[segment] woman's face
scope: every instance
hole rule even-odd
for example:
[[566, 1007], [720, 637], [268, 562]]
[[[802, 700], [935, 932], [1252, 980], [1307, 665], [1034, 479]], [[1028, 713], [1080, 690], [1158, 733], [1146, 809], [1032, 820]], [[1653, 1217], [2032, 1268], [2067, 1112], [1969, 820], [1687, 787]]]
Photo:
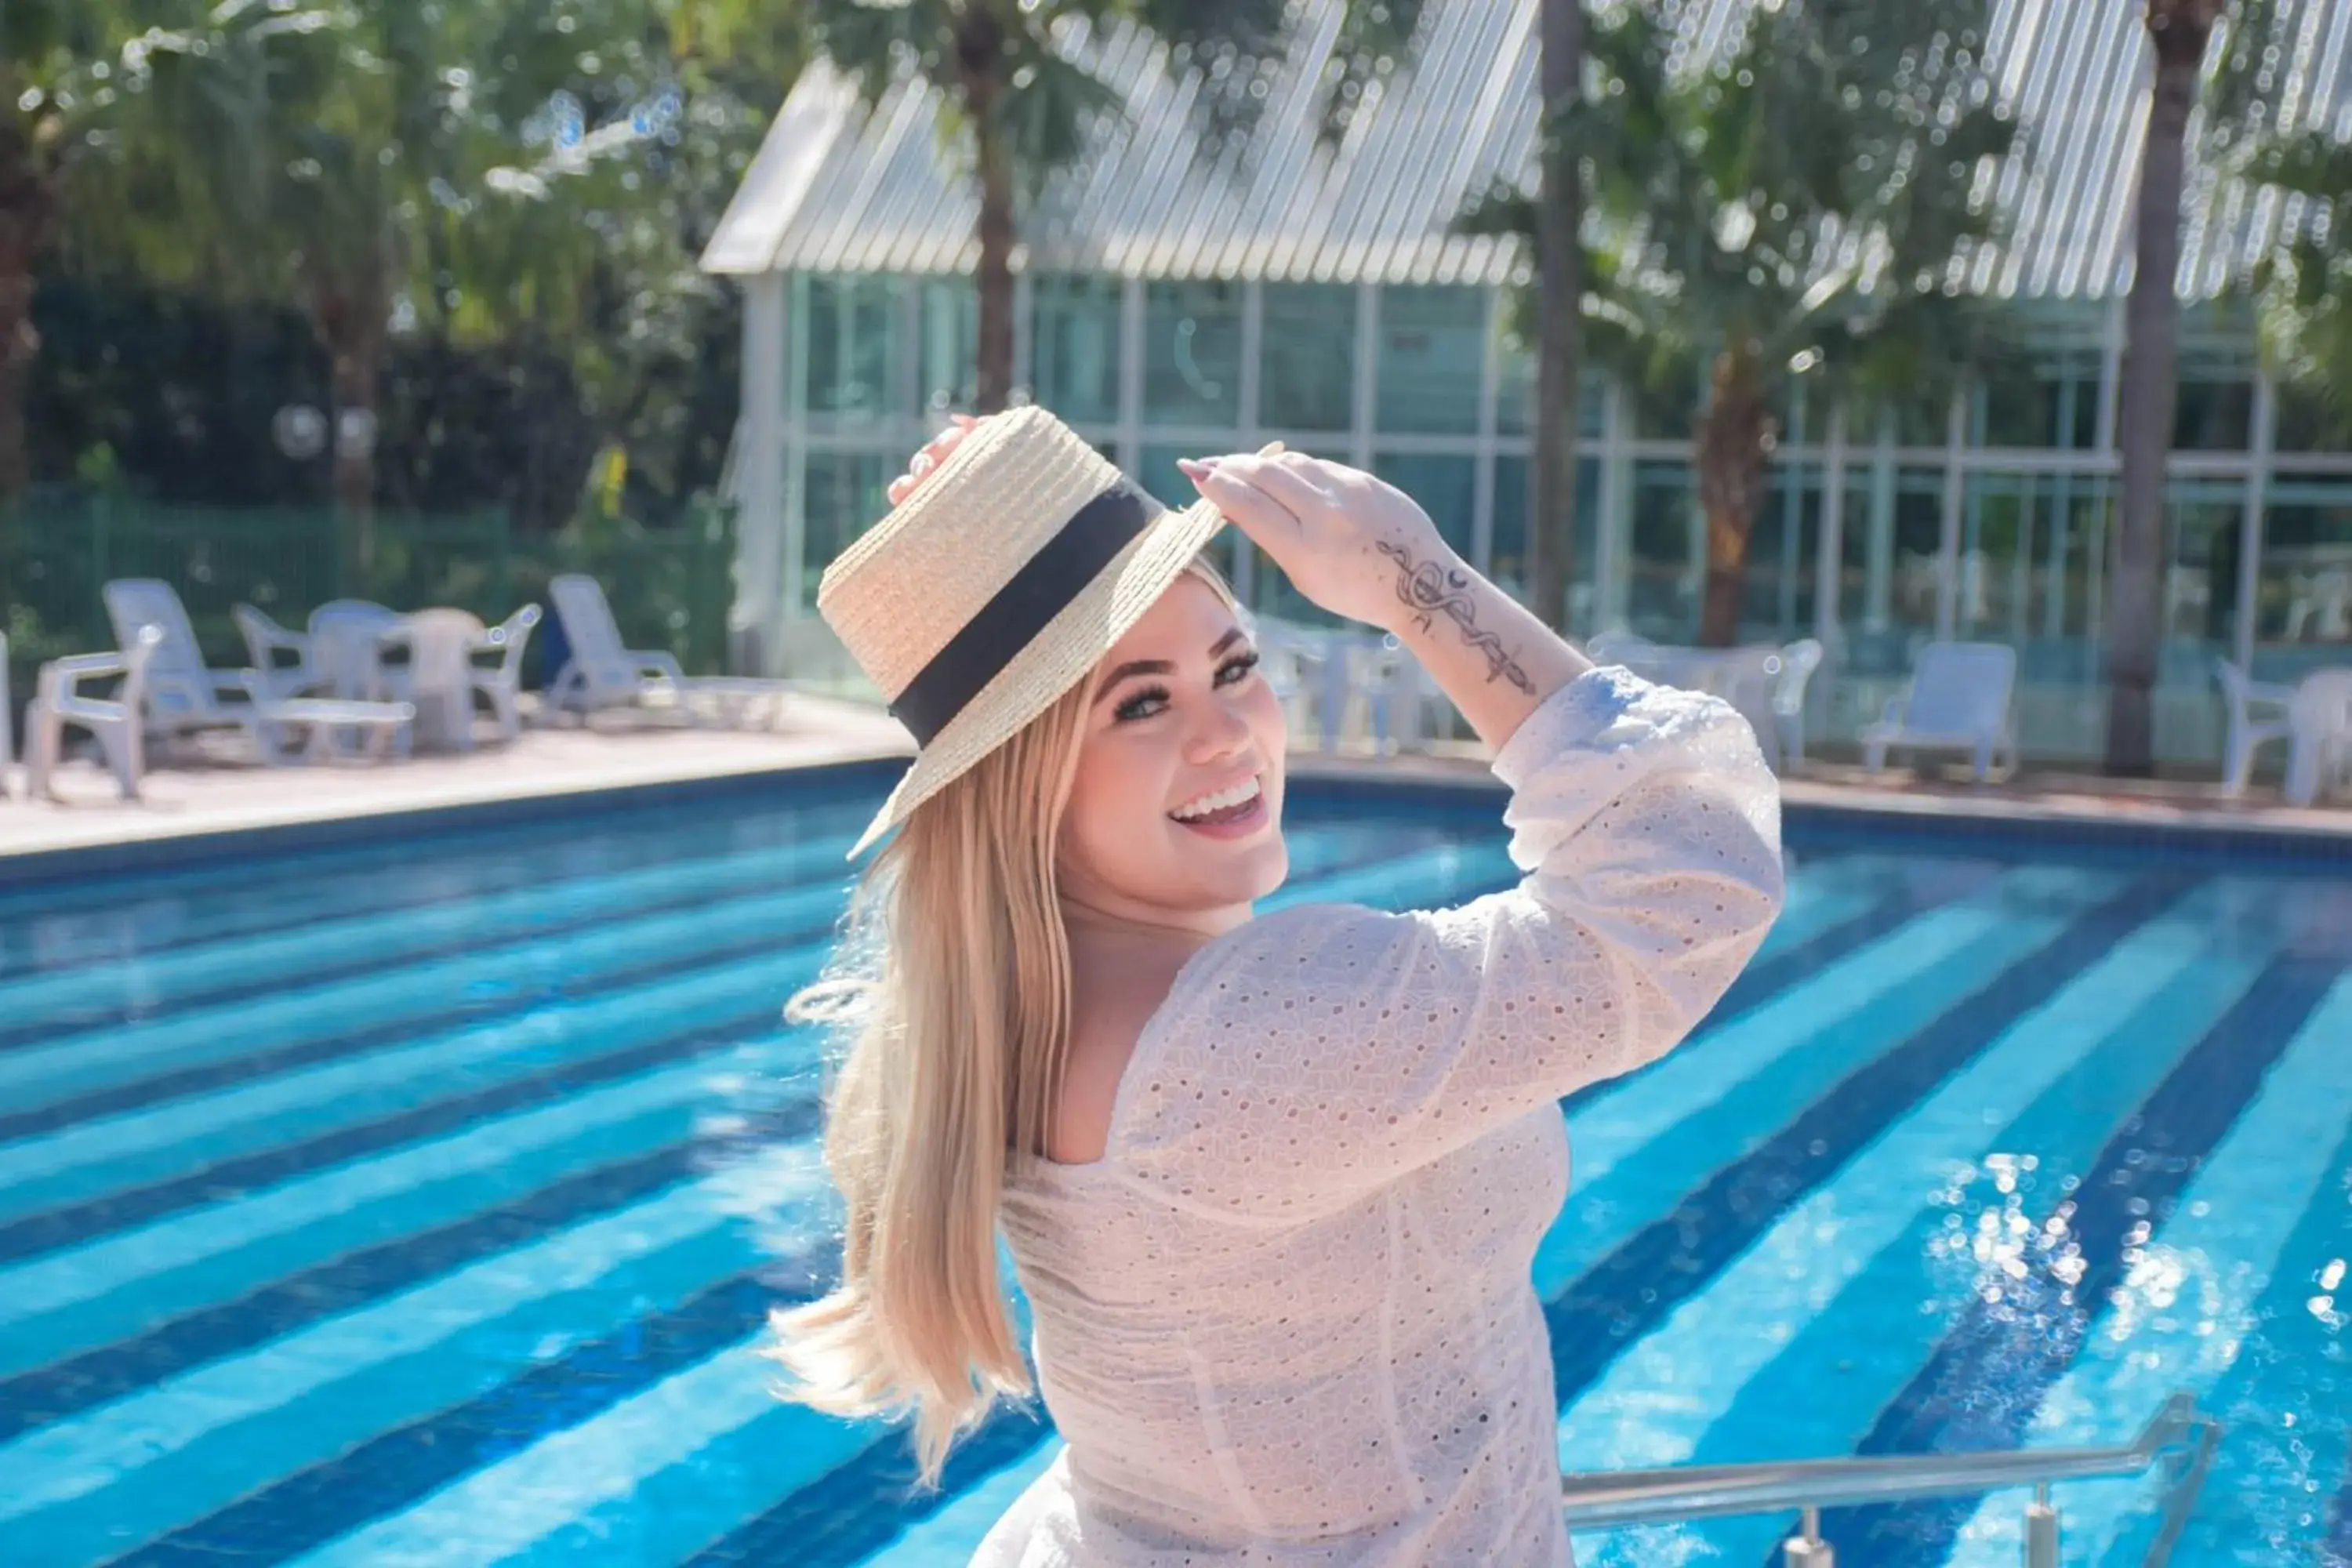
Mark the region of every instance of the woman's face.
[[1249, 905], [1281, 885], [1288, 866], [1280, 829], [1286, 734], [1279, 702], [1256, 667], [1256, 652], [1230, 606], [1205, 582], [1188, 574], [1180, 577], [1099, 665], [1060, 842], [1060, 879], [1065, 898], [1107, 916], [1217, 931], [1248, 918]]

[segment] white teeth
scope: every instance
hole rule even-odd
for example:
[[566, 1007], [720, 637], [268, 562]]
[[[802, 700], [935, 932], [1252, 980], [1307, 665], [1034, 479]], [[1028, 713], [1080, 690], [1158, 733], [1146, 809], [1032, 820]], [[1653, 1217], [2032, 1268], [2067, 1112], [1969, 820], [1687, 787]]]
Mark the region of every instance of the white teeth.
[[1253, 777], [1226, 789], [1194, 798], [1169, 815], [1181, 820], [1194, 819], [1222, 810], [1244, 804], [1258, 797], [1262, 791], [1258, 780]]

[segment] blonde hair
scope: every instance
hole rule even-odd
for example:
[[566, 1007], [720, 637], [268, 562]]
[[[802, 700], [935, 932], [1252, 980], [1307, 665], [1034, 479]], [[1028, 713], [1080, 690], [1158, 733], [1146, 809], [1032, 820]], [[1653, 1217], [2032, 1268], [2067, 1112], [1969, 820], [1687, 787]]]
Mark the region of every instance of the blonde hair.
[[[921, 1480], [934, 1485], [956, 1436], [982, 1420], [1000, 1396], [1028, 1394], [1032, 1383], [998, 1276], [997, 1213], [1008, 1171], [1046, 1151], [1071, 1030], [1072, 965], [1057, 888], [1056, 850], [1095, 684], [1090, 678], [916, 809], [879, 853], [854, 896], [835, 973], [795, 997], [788, 1016], [842, 1024], [850, 1041], [827, 1103], [824, 1160], [845, 1203], [841, 1283], [818, 1301], [772, 1315], [779, 1343], [770, 1352], [795, 1379], [789, 1397], [845, 1417], [911, 1414]], [[1210, 565], [1188, 568], [1233, 605], [1231, 592]]]

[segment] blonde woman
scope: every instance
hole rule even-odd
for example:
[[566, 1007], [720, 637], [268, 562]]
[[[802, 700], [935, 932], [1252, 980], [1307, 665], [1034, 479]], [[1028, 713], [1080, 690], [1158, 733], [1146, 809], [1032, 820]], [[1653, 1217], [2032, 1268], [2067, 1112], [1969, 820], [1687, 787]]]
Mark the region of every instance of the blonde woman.
[[[1565, 1564], [1570, 1553], [1559, 1513], [1549, 1346], [1529, 1263], [1566, 1191], [1570, 1160], [1558, 1098], [1667, 1051], [1721, 994], [1761, 940], [1781, 896], [1776, 787], [1748, 729], [1727, 705], [1599, 669], [1454, 556], [1414, 502], [1368, 474], [1296, 455], [1233, 456], [1185, 466], [1202, 502], [1164, 511], [1049, 415], [1026, 408], [950, 431], [892, 488], [893, 511], [826, 572], [819, 605], [919, 741], [919, 757], [866, 838], [895, 827], [856, 898], [851, 1047], [828, 1104], [827, 1158], [846, 1205], [842, 1281], [830, 1296], [777, 1320], [798, 1398], [839, 1414], [910, 1414], [927, 1472], [995, 1400], [1030, 1387], [997, 1268], [1001, 1230], [1032, 1307], [1036, 1384], [1067, 1447], [990, 1534], [976, 1561], [994, 1568], [1076, 1564]], [[1238, 609], [1198, 552], [1230, 518], [1318, 605], [1396, 634], [1496, 751], [1522, 884], [1454, 910], [1406, 914], [1315, 904], [1253, 919], [1253, 905], [1283, 881], [1284, 723]]]

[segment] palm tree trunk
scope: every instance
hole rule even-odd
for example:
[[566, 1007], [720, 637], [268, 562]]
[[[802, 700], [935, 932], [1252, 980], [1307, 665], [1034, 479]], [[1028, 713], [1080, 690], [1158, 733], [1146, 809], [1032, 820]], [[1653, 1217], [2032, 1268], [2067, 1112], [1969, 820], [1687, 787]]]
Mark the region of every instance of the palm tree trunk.
[[2156, 59], [2156, 72], [2140, 171], [2136, 218], [2136, 274], [2127, 303], [2120, 407], [2121, 506], [2115, 553], [2106, 664], [2110, 692], [2105, 768], [2113, 776], [2146, 776], [2153, 772], [2152, 695], [2162, 629], [2162, 568], [2165, 474], [2177, 408], [2178, 267], [2186, 132], [2208, 39], [2226, 0], [2149, 0], [2146, 19]]
[[1540, 75], [1546, 122], [1537, 230], [1540, 288], [1535, 458], [1527, 539], [1529, 604], [1544, 623], [1567, 631], [1575, 533], [1582, 280], [1580, 163], [1559, 122], [1575, 101], [1580, 79], [1583, 42], [1583, 0], [1543, 0], [1540, 17]]
[[1002, 411], [1009, 402], [1013, 374], [1013, 280], [1011, 263], [1015, 237], [1013, 174], [1010, 151], [995, 118], [1003, 89], [1003, 26], [987, 5], [975, 5], [968, 9], [957, 45], [964, 103], [972, 132], [980, 201], [974, 233], [979, 251], [976, 282], [978, 298], [976, 374], [976, 411], [984, 415]]
[[[375, 491], [374, 430], [387, 309], [371, 288], [326, 290], [313, 309], [313, 330], [330, 359], [331, 395], [334, 406], [332, 481], [338, 513], [345, 531], [346, 563], [364, 576], [375, 563], [375, 539], [373, 526]], [[346, 415], [363, 416], [365, 439], [348, 438], [363, 433], [345, 431]]]
[[40, 341], [31, 321], [37, 264], [54, 232], [58, 202], [56, 176], [15, 125], [0, 121], [0, 504], [19, 496], [30, 479], [25, 428], [31, 372]]
[[1736, 642], [1743, 600], [1748, 546], [1767, 489], [1774, 426], [1754, 345], [1743, 345], [1719, 353], [1713, 368], [1709, 403], [1696, 432], [1694, 459], [1700, 502], [1706, 520], [1706, 555], [1705, 586], [1698, 640], [1702, 647], [1728, 647]]

